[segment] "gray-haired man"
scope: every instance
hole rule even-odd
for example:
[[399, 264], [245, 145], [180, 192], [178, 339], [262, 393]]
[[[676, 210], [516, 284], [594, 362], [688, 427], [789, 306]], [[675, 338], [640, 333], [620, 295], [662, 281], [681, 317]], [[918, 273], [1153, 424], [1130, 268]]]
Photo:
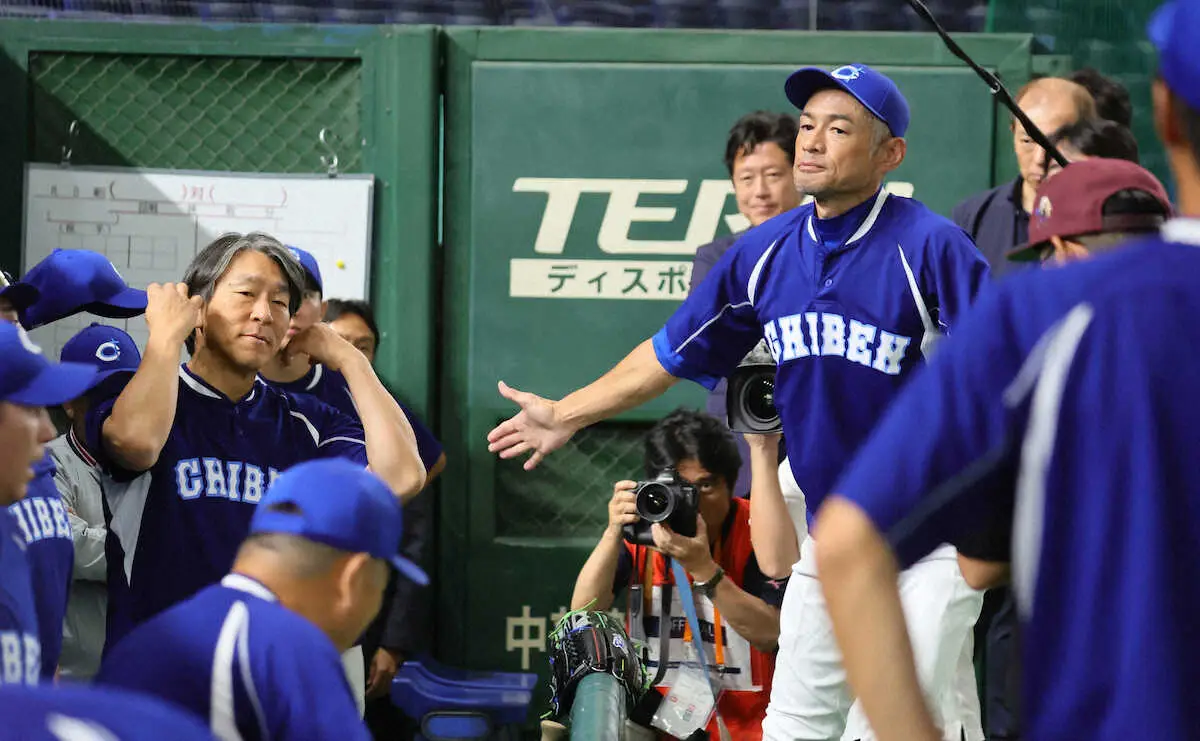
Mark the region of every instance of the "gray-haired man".
[[[114, 481], [105, 493], [110, 510], [108, 647], [133, 627], [221, 579], [229, 569], [259, 501], [281, 471], [308, 459], [340, 457], [370, 466], [402, 500], [417, 494], [426, 479], [410, 425], [360, 352], [320, 323], [295, 336], [288, 347], [343, 373], [362, 412], [360, 423], [327, 406], [268, 387], [256, 374], [279, 349], [301, 295], [302, 267], [285, 247], [267, 234], [225, 235], [203, 249], [188, 268], [182, 284], [149, 285], [146, 315], [149, 337], [139, 369], [117, 396], [96, 400], [87, 414], [87, 445]], [[179, 358], [186, 342], [191, 359], [180, 367]]]

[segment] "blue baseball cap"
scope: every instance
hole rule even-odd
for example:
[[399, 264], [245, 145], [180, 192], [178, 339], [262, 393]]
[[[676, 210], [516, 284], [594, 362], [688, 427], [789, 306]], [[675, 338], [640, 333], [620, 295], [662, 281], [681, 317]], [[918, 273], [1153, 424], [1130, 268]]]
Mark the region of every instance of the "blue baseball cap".
[[34, 407], [52, 406], [65, 403], [81, 396], [91, 387], [97, 372], [94, 366], [71, 363], [54, 364], [47, 360], [39, 347], [35, 345], [22, 328], [9, 322], [0, 321], [0, 357], [3, 361], [0, 365], [0, 401]]
[[813, 94], [824, 89], [840, 89], [854, 97], [874, 115], [887, 125], [894, 136], [903, 138], [910, 122], [910, 111], [906, 100], [894, 82], [888, 77], [864, 64], [855, 63], [842, 66], [830, 71], [814, 67], [802, 68], [790, 75], [785, 84], [785, 92], [789, 100], [799, 109], [803, 109]]
[[1168, 0], [1155, 11], [1148, 25], [1147, 34], [1159, 53], [1159, 73], [1172, 92], [1194, 109], [1200, 110], [1200, 54], [1195, 51], [1196, 39], [1200, 37], [1200, 10], [1195, 2]]
[[293, 246], [288, 246], [288, 249], [291, 253], [301, 264], [322, 293], [323, 293], [323, 282], [318, 263], [315, 257], [309, 252]]
[[21, 313], [21, 323], [30, 330], [83, 311], [110, 318], [128, 318], [144, 314], [147, 304], [146, 291], [130, 288], [114, 266], [103, 254], [87, 250], [69, 250], [57, 249], [28, 271], [22, 281], [35, 287], [40, 293], [40, 299]]
[[123, 373], [132, 374], [138, 369], [141, 359], [140, 353], [134, 339], [121, 329], [98, 323], [93, 323], [73, 336], [63, 345], [60, 356], [62, 362], [82, 363], [95, 366], [99, 370], [92, 384], [93, 388], [111, 376]]
[[414, 563], [398, 554], [401, 542], [403, 518], [402, 505], [389, 488], [377, 475], [350, 461], [335, 458], [304, 462], [285, 471], [272, 485], [255, 510], [250, 527], [250, 533], [281, 533], [293, 535], [351, 553], [364, 553], [389, 562], [402, 574], [418, 584], [429, 584], [428, 575]]
[[40, 296], [39, 291], [34, 287], [26, 283], [14, 281], [8, 273], [0, 270], [0, 298], [6, 299], [14, 309], [19, 312], [36, 302]]

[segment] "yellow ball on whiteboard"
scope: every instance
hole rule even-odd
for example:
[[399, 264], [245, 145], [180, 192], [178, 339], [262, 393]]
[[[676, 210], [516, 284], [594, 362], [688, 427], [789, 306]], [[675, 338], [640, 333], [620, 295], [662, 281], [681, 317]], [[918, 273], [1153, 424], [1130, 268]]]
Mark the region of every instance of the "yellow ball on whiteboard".
[[345, 262], [342, 260], [337, 260], [336, 263], [336, 267], [340, 269], [344, 269], [345, 267]]

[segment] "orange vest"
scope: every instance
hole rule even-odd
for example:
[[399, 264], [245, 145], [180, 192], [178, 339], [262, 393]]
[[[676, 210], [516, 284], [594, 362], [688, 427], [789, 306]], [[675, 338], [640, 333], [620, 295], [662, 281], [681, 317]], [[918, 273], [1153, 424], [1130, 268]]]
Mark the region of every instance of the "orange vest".
[[[750, 645], [749, 653], [750, 669], [754, 684], [762, 687], [756, 691], [723, 691], [718, 702], [718, 710], [732, 738], [738, 741], [760, 741], [762, 737], [761, 725], [769, 701], [775, 661], [774, 654], [763, 653]], [[725, 570], [725, 578], [742, 588], [744, 571], [752, 553], [749, 519], [750, 510], [749, 501], [741, 498], [732, 498], [731, 522], [714, 548], [715, 561]], [[647, 575], [647, 557], [652, 558], [651, 586], [660, 587], [674, 582], [663, 554], [655, 550], [625, 542], [634, 564], [633, 579], [644, 580]], [[721, 646], [728, 646], [731, 629], [723, 618], [713, 631]], [[650, 597], [650, 589], [645, 590], [649, 605], [641, 614], [657, 616], [661, 608], [659, 599]], [[707, 728], [712, 739], [720, 739], [715, 713]], [[650, 636], [647, 631], [646, 641], [657, 647], [659, 639], [657, 634]], [[713, 646], [720, 664], [723, 652], [719, 647]], [[672, 623], [685, 616], [671, 614]], [[668, 688], [659, 685], [658, 690], [665, 695]], [[689, 637], [691, 629], [684, 629]]]

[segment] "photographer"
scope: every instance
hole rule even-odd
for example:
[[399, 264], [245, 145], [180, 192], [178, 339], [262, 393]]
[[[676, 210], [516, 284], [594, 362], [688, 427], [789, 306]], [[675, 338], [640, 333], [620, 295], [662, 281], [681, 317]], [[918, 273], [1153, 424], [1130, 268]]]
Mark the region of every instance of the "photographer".
[[[630, 625], [631, 635], [644, 637], [649, 650], [648, 668], [655, 673], [659, 663], [659, 634], [664, 588], [671, 592], [669, 661], [686, 656], [684, 612], [665, 556], [677, 560], [691, 578], [700, 620], [713, 628], [701, 631], [709, 663], [718, 667], [722, 693], [717, 708], [733, 739], [759, 739], [769, 697], [779, 630], [779, 615], [787, 580], [769, 581], [759, 569], [750, 540], [750, 502], [732, 496], [731, 487], [742, 464], [731, 434], [719, 420], [695, 411], [677, 410], [659, 422], [648, 434], [645, 444], [645, 471], [651, 479], [674, 468], [683, 484], [694, 486], [698, 496], [696, 537], [687, 537], [660, 523], [650, 528], [656, 548], [625, 542], [625, 527], [639, 523], [634, 481], [617, 482], [609, 505], [609, 525], [578, 576], [570, 607], [609, 610], [616, 596], [633, 583], [642, 600], [643, 625]], [[753, 470], [769, 470], [766, 485], [777, 485], [773, 462], [764, 461]], [[751, 445], [752, 456], [775, 455], [774, 445]], [[664, 693], [673, 684], [675, 669], [667, 671], [657, 688]], [[715, 716], [707, 728], [714, 739], [718, 736]]]

